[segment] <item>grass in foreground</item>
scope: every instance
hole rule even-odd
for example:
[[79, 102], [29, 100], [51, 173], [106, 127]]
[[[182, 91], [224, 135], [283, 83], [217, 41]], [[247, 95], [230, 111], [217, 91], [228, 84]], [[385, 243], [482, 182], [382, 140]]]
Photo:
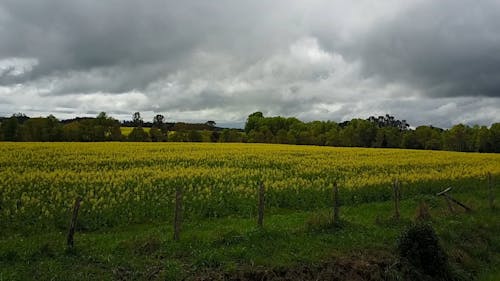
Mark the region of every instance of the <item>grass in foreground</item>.
[[499, 270], [489, 270], [500, 264], [500, 226], [498, 222], [499, 210], [493, 211], [486, 208], [486, 193], [482, 191], [461, 193], [456, 196], [476, 209], [473, 213], [449, 214], [444, 201], [430, 196], [423, 196], [402, 202], [402, 218], [399, 223], [392, 220], [392, 202], [362, 204], [341, 208], [343, 223], [341, 228], [333, 228], [329, 223], [329, 209], [313, 212], [272, 209], [266, 217], [264, 230], [255, 228], [256, 222], [253, 218], [231, 217], [207, 220], [192, 220], [184, 224], [180, 242], [173, 241], [170, 219], [166, 219], [165, 223], [123, 226], [84, 233], [77, 233], [75, 249], [70, 251], [65, 249], [65, 232], [34, 233], [2, 238], [0, 242], [0, 280], [180, 280], [213, 277], [215, 281], [226, 273], [251, 272], [268, 272], [272, 269], [284, 272], [305, 266], [310, 269], [318, 269], [325, 263], [334, 263], [350, 267], [362, 267], [364, 262], [383, 263], [395, 277], [399, 273], [389, 266], [397, 260], [393, 253], [398, 235], [414, 219], [416, 206], [423, 200], [429, 205], [433, 224], [449, 256], [456, 274], [466, 281], [480, 273], [480, 280], [495, 280]]

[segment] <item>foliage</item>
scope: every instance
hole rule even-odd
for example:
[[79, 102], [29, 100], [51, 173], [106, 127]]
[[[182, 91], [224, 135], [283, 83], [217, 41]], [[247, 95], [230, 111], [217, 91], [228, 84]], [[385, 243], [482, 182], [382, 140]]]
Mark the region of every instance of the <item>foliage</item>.
[[0, 118], [0, 140], [9, 141], [76, 141], [89, 142], [104, 141], [203, 142], [243, 142], [353, 147], [401, 148], [433, 150], [445, 150], [469, 152], [500, 152], [500, 123], [495, 123], [489, 128], [485, 126], [470, 126], [459, 124], [448, 130], [427, 126], [421, 126], [411, 130], [406, 120], [398, 120], [390, 115], [345, 121], [339, 124], [332, 121], [317, 121], [305, 122], [293, 117], [286, 118], [281, 116], [265, 117], [262, 112], [255, 112], [248, 116], [244, 129], [225, 129], [217, 127], [215, 121], [210, 120], [204, 123], [165, 123], [165, 117], [160, 114], [155, 115], [152, 122], [144, 122], [139, 111], [132, 114], [132, 121], [122, 121], [121, 123], [102, 112], [95, 118], [77, 118], [60, 122], [52, 115], [45, 118], [30, 118], [22, 114], [15, 114], [9, 118]]
[[150, 138], [148, 133], [141, 127], [134, 127], [128, 136], [127, 139], [128, 141], [137, 142], [146, 142], [151, 141], [151, 138]]
[[449, 130], [445, 130], [431, 126], [420, 126], [413, 130], [405, 120], [398, 120], [389, 115], [375, 117], [371, 116], [367, 120], [361, 119], [354, 119], [338, 124], [331, 121], [314, 121], [305, 123], [295, 118], [273, 117], [266, 117], [260, 112], [256, 112], [248, 116], [245, 126], [245, 131], [248, 137], [248, 142], [263, 143], [304, 144], [324, 146], [365, 147], [396, 148], [424, 149], [429, 150], [440, 150], [490, 152], [500, 152], [500, 124], [493, 124], [490, 129], [484, 126], [477, 126], [471, 127], [461, 124], [455, 125]]
[[379, 128], [385, 128], [389, 127], [391, 128], [395, 128], [399, 130], [406, 130], [408, 129], [410, 125], [405, 121], [407, 120], [398, 120], [394, 118], [395, 117], [388, 114], [384, 115], [386, 116], [377, 116], [379, 117], [370, 116], [367, 120], [371, 122], [376, 124]]
[[434, 230], [430, 224], [426, 223], [418, 223], [406, 229], [399, 238], [397, 247], [398, 249], [399, 256], [406, 261], [412, 266], [420, 270], [424, 273], [430, 276], [445, 279], [448, 277], [449, 273], [448, 257], [441, 246], [438, 238]]

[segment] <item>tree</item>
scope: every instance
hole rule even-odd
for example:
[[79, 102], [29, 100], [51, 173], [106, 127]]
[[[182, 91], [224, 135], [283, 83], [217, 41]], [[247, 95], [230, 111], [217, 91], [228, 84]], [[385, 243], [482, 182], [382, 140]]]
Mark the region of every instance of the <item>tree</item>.
[[485, 126], [475, 126], [473, 127], [474, 135], [474, 151], [479, 152], [493, 152], [492, 137], [490, 130]]
[[462, 124], [459, 124], [454, 126], [449, 130], [444, 133], [443, 142], [444, 149], [448, 150], [459, 151], [473, 151], [473, 138], [470, 127]]
[[93, 141], [119, 141], [122, 137], [121, 133], [120, 124], [117, 120], [113, 118], [108, 116], [105, 112], [100, 112], [92, 123], [93, 129]]
[[217, 131], [211, 131], [210, 137], [210, 141], [213, 142], [218, 142], [220, 138], [220, 133]]
[[358, 147], [370, 147], [374, 141], [377, 133], [377, 126], [373, 123], [366, 120], [360, 119], [352, 119], [349, 123], [341, 132], [340, 136], [342, 144], [345, 146]]
[[247, 134], [251, 131], [259, 128], [261, 122], [264, 117], [262, 113], [263, 112], [254, 112], [248, 116], [247, 121], [245, 125], [245, 131]]
[[403, 134], [401, 146], [402, 148], [411, 149], [418, 149], [419, 147], [419, 143], [418, 143], [416, 138], [415, 131], [411, 130], [409, 130], [403, 133]]
[[150, 130], [149, 134], [152, 142], [162, 142], [166, 139], [165, 138], [162, 132], [156, 127], [152, 127]]
[[128, 136], [128, 140], [134, 142], [146, 142], [151, 141], [151, 140], [147, 132], [141, 127], [135, 127]]
[[255, 143], [264, 143], [265, 141], [265, 137], [263, 133], [257, 130], [251, 130], [248, 134], [248, 142]]
[[331, 128], [325, 135], [326, 138], [325, 145], [330, 146], [341, 146], [340, 137], [340, 126], [339, 128], [337, 124], [337, 127]]
[[150, 134], [152, 141], [157, 142], [162, 142], [167, 140], [168, 132], [166, 125], [164, 122], [164, 116], [160, 114], [157, 114], [153, 119], [153, 124], [151, 129]]
[[292, 134], [294, 133], [290, 131], [287, 134], [287, 143], [290, 144], [296, 144], [297, 142], [297, 140], [296, 135]]
[[277, 133], [275, 137], [276, 141], [276, 143], [283, 144], [287, 144], [288, 142], [288, 134], [286, 130], [284, 129], [280, 129]]
[[401, 147], [402, 138], [401, 136], [401, 132], [398, 128], [394, 127], [382, 127], [377, 130], [377, 132], [375, 140], [373, 144], [374, 147], [389, 148], [396, 148]]
[[197, 130], [190, 130], [188, 133], [188, 141], [193, 142], [200, 142], [202, 141], [202, 137], [201, 133]]
[[13, 116], [3, 121], [1, 126], [1, 130], [3, 133], [3, 139], [7, 141], [17, 141], [18, 139], [18, 134], [19, 124], [18, 120], [14, 114]]
[[163, 115], [159, 114], [158, 114], [154, 116], [153, 121], [153, 126], [155, 126], [160, 129], [164, 124], [164, 119], [165, 119]]
[[48, 137], [48, 141], [62, 141], [63, 139], [62, 125], [58, 119], [52, 115], [50, 115], [45, 119], [47, 119]]
[[492, 148], [493, 152], [500, 153], [500, 123], [495, 123], [491, 125], [490, 129], [490, 133]]
[[139, 112], [135, 112], [132, 117], [132, 120], [135, 127], [142, 127], [143, 124], [143, 120]]
[[75, 121], [64, 125], [62, 129], [63, 133], [63, 137], [65, 141], [70, 141], [74, 142], [81, 141], [81, 130], [79, 121]]
[[117, 126], [113, 126], [111, 129], [110, 134], [108, 140], [111, 141], [121, 141], [124, 137], [122, 134], [121, 129], [119, 123], [120, 122], [116, 122], [119, 124]]
[[387, 127], [393, 127], [403, 131], [403, 130], [407, 130], [409, 128], [409, 124], [404, 120], [399, 120], [395, 119], [395, 117], [388, 114], [384, 115], [386, 116], [377, 116], [379, 117], [370, 116], [367, 120], [375, 124], [380, 128]]
[[211, 120], [210, 120], [205, 123], [205, 124], [210, 127], [215, 127], [216, 126], [216, 122]]
[[176, 142], [187, 142], [191, 141], [189, 137], [189, 132], [187, 131], [173, 131], [169, 136], [169, 141]]
[[321, 146], [325, 145], [326, 141], [327, 122], [317, 121], [312, 121], [314, 122], [307, 123], [306, 126], [308, 127], [309, 135], [309, 140], [306, 142], [309, 144], [319, 145]]
[[438, 150], [442, 148], [441, 142], [442, 138], [440, 129], [430, 126], [420, 126], [415, 129], [414, 139], [415, 138], [415, 148], [422, 149], [427, 149]]

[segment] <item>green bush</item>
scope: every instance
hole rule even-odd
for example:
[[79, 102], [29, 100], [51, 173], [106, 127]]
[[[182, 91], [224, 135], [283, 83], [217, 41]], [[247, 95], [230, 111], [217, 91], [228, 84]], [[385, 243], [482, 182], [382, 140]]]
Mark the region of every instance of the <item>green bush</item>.
[[440, 244], [437, 236], [431, 225], [427, 223], [416, 223], [405, 230], [400, 237], [398, 241], [398, 253], [403, 262], [407, 262], [411, 266], [425, 274], [438, 279], [449, 279], [449, 269], [447, 256]]

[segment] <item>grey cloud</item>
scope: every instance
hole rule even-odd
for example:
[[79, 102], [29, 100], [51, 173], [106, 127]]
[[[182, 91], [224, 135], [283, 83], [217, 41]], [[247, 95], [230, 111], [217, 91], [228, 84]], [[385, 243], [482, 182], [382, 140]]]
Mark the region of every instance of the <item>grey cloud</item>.
[[446, 0], [444, 1], [423, 1], [388, 19], [373, 26], [358, 36], [356, 43], [347, 52], [352, 56], [361, 57], [364, 64], [366, 75], [375, 75], [390, 81], [402, 82], [419, 89], [426, 95], [433, 97], [460, 96], [485, 96], [500, 97], [500, 19], [500, 2], [494, 0], [478, 1], [464, 0]]
[[[0, 29], [0, 37], [4, 43], [0, 47], [0, 56], [9, 57], [37, 57], [41, 62], [26, 79], [32, 80], [41, 77], [53, 75], [58, 76], [67, 71], [87, 71], [101, 68], [118, 67], [128, 72], [128, 80], [136, 80], [134, 73], [143, 70], [144, 65], [151, 65], [160, 62], [162, 67], [158, 69], [158, 73], [172, 72], [181, 67], [197, 49], [221, 49], [237, 55], [245, 55], [246, 59], [256, 59], [265, 51], [269, 51], [277, 46], [273, 45], [290, 32], [273, 20], [273, 15], [265, 12], [267, 8], [273, 8], [270, 4], [262, 5], [229, 1], [211, 2], [185, 1], [181, 2], [156, 0], [144, 2], [130, 1], [65, 1], [61, 0], [39, 1], [22, 1], [6, 0], [3, 5], [3, 9], [9, 16], [4, 24], [5, 28]], [[158, 77], [149, 73], [149, 83]], [[272, 38], [267, 36], [273, 31], [277, 32]], [[123, 88], [132, 89], [126, 83]], [[14, 83], [23, 82], [18, 78]], [[266, 33], [260, 32], [268, 28]]]

